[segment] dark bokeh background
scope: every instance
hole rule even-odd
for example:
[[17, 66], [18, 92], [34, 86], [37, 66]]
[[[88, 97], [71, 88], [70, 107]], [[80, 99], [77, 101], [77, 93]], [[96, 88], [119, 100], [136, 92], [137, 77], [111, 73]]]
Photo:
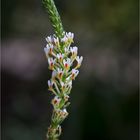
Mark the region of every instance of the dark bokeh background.
[[[139, 122], [138, 109], [138, 36], [138, 0], [55, 0], [63, 21], [66, 31], [70, 31], [75, 33], [75, 43], [79, 48], [79, 53], [85, 57], [78, 78], [74, 81], [73, 88], [71, 95], [71, 105], [68, 110], [70, 114], [63, 124], [63, 132], [61, 140], [138, 140], [138, 126]], [[50, 71], [48, 71], [48, 64], [43, 49], [45, 45], [45, 37], [54, 33], [48, 19], [48, 16], [43, 7], [40, 0], [2, 0], [2, 76], [2, 140], [44, 140], [47, 128], [49, 124], [52, 110], [52, 107], [50, 103], [51, 96], [47, 89], [47, 81], [50, 77]]]

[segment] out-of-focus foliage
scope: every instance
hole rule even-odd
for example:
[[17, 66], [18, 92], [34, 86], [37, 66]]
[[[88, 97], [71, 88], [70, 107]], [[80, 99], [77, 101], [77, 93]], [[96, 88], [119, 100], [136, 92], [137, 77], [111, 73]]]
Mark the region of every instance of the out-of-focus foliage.
[[[70, 115], [63, 125], [63, 133], [61, 139], [64, 140], [87, 140], [91, 139], [104, 140], [138, 140], [138, 0], [80, 0], [55, 0], [61, 16], [66, 31], [70, 31], [75, 33], [75, 43], [79, 48], [80, 54], [84, 56], [83, 66], [80, 71], [81, 72], [77, 80], [74, 82], [71, 97], [71, 105], [69, 108]], [[2, 140], [44, 140], [47, 128], [50, 122], [52, 107], [50, 104], [51, 96], [47, 88], [47, 81], [50, 77], [50, 73], [47, 69], [48, 64], [43, 51], [45, 44], [45, 37], [53, 33], [47, 14], [43, 8], [41, 1], [35, 0], [11, 0], [2, 0]]]

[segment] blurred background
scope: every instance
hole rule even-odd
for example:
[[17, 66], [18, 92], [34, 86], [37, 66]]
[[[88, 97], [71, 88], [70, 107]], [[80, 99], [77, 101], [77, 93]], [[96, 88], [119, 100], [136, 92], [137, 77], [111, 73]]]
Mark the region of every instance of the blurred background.
[[[75, 45], [79, 47], [79, 54], [84, 56], [84, 60], [78, 78], [74, 82], [70, 100], [71, 104], [67, 111], [71, 114], [69, 116], [62, 125], [63, 129], [61, 140], [134, 140], [138, 140], [139, 113], [139, 106], [138, 102], [139, 98], [138, 91], [138, 8], [138, 0], [66, 0], [55, 0], [56, 4], [61, 15], [65, 30], [75, 33]], [[46, 43], [45, 38], [47, 36], [53, 34], [53, 31], [46, 12], [42, 5], [41, 0], [2, 0], [2, 29], [1, 33], [2, 55], [2, 68], [1, 72], [2, 84], [2, 140], [45, 140], [46, 131], [50, 123], [52, 108], [50, 101], [52, 97], [47, 86], [47, 81], [50, 77], [50, 71], [48, 71], [48, 64], [43, 49]]]

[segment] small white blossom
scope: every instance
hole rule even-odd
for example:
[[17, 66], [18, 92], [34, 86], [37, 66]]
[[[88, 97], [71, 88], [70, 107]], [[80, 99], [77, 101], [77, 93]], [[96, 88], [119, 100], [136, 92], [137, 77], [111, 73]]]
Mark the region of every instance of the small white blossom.
[[55, 38], [54, 36], [53, 40], [55, 45], [59, 45], [59, 38], [57, 37]]
[[63, 109], [61, 113], [63, 114], [61, 114], [63, 118], [67, 118], [65, 117], [69, 114], [68, 113], [66, 109]]
[[54, 46], [50, 44], [51, 45], [47, 44], [45, 48], [44, 48], [46, 55], [51, 54], [52, 54], [52, 53]]
[[64, 99], [66, 103], [67, 102], [69, 98], [69, 96], [68, 95], [64, 95]]
[[68, 58], [65, 60], [64, 58], [63, 62], [65, 69], [68, 70], [71, 64], [71, 60], [72, 59]]
[[52, 70], [54, 69], [54, 65], [56, 60], [50, 57], [49, 59], [48, 57], [49, 69]]
[[48, 84], [49, 90], [52, 90], [53, 86], [54, 83], [50, 80], [48, 80]]
[[73, 42], [74, 34], [70, 32], [67, 33], [67, 31], [64, 36], [61, 40], [61, 42], [68, 43], [68, 42], [71, 43]]
[[62, 61], [62, 60], [64, 56], [65, 55], [60, 53], [58, 54], [57, 55], [58, 60]]
[[53, 100], [52, 98], [52, 102], [51, 102], [54, 107], [58, 107], [61, 100], [58, 96], [55, 96]]
[[59, 45], [59, 38], [54, 36], [55, 35], [51, 36], [48, 36], [46, 39], [46, 40], [48, 43], [49, 44], [55, 45], [55, 46]]
[[78, 48], [76, 47], [70, 47], [70, 51], [72, 54], [72, 56], [77, 56]]
[[65, 35], [61, 40], [61, 42], [65, 42], [63, 43], [68, 42], [68, 39]]
[[54, 70], [52, 73], [52, 80], [55, 80], [56, 75], [57, 77], [57, 72]]
[[67, 110], [65, 109], [62, 110], [64, 111], [62, 112], [67, 113]]
[[49, 51], [48, 48], [45, 47], [44, 50], [47, 57], [48, 59], [49, 55]]
[[80, 67], [83, 60], [83, 56], [79, 57], [78, 55], [76, 58], [77, 64], [77, 68]]
[[73, 41], [74, 35], [74, 33], [68, 32], [70, 33], [66, 33], [67, 38], [72, 41]]
[[49, 35], [46, 39], [46, 40], [48, 43], [52, 43], [53, 41], [52, 37], [50, 36]]
[[63, 75], [63, 73], [64, 73], [62, 69], [58, 68], [57, 71], [58, 79], [61, 79]]
[[79, 70], [73, 69], [72, 68], [72, 72], [71, 77], [73, 81], [78, 74], [79, 74]]
[[66, 87], [67, 86], [63, 83], [65, 82], [60, 81], [62, 91], [64, 91]]

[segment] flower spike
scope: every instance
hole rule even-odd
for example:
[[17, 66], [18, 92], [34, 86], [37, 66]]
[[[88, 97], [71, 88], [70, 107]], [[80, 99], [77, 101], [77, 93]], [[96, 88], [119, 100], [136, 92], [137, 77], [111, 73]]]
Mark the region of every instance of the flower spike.
[[[78, 54], [78, 47], [74, 46], [73, 48], [71, 45], [74, 41], [74, 33], [64, 31], [60, 17], [53, 0], [43, 0], [43, 5], [44, 3], [45, 8], [47, 8], [51, 22], [55, 32], [55, 34], [47, 37], [46, 38], [47, 43], [45, 48], [44, 49], [46, 56], [47, 56], [49, 68], [52, 72], [51, 78], [48, 82], [48, 89], [53, 93], [54, 97], [51, 102], [53, 106], [53, 111], [51, 121], [51, 123], [48, 129], [47, 135], [47, 140], [58, 140], [60, 135], [61, 135], [61, 128], [60, 124], [67, 118], [68, 114], [68, 113], [66, 109], [70, 103], [69, 101], [69, 97], [72, 87], [72, 83], [78, 75], [79, 73], [78, 67], [79, 69], [84, 58], [81, 56], [82, 57], [77, 56]], [[77, 64], [75, 67], [73, 65]]]

